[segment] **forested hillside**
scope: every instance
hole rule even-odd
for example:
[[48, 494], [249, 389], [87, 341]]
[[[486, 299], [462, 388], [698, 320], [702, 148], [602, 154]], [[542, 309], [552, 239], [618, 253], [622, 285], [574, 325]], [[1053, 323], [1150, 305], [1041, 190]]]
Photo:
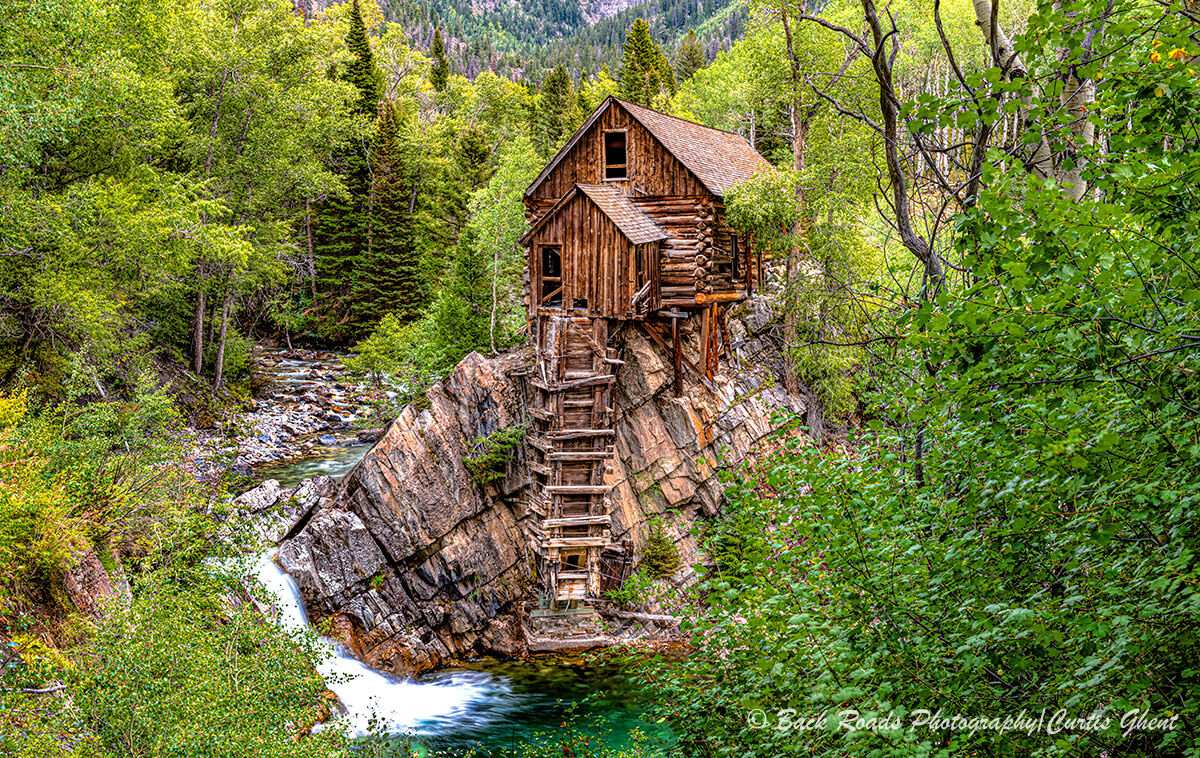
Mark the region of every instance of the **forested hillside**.
[[542, 3], [500, 3], [481, 9], [470, 3], [395, 1], [382, 5], [386, 19], [399, 23], [418, 48], [427, 50], [432, 43], [434, 32], [439, 26], [450, 47], [448, 55], [454, 70], [472, 78], [486, 69], [509, 77], [540, 82], [545, 72], [561, 64], [576, 73], [618, 70], [626, 29], [637, 17], [649, 20], [657, 38], [672, 50], [690, 30], [698, 35], [709, 60], [741, 37], [748, 10], [742, 3], [723, 0], [686, 1], [682, 0], [605, 0], [577, 3], [571, 0]]
[[[629, 619], [682, 619], [686, 641], [668, 661], [637, 647], [608, 663], [639, 682], [647, 714], [627, 736], [604, 742], [567, 717], [535, 735], [513, 731], [494, 755], [1178, 756], [1200, 751], [1200, 473], [1200, 19], [1194, 2], [1148, 0], [830, 2], [653, 0], [600, 19], [602, 5], [547, 2], [294, 4], [291, 0], [11, 0], [0, 11], [0, 753], [19, 756], [318, 756], [438, 752], [438, 740], [350, 731], [318, 668], [324, 654], [312, 635], [284, 633], [249, 566], [259, 554], [263, 510], [232, 500], [258, 472], [238, 471], [226, 449], [264, 436], [244, 416], [268, 404], [262, 349], [340, 348], [341, 365], [368, 387], [374, 406], [350, 424], [321, 392], [350, 380], [300, 369], [312, 409], [377, 438], [409, 402], [414, 416], [431, 403], [425, 391], [473, 352], [492, 357], [528, 345], [524, 188], [609, 95], [742, 136], [772, 165], [723, 197], [729, 222], [770, 259], [752, 298], [729, 306], [758, 332], [724, 337], [723, 370], [761, 369], [804, 407], [753, 461], [723, 470], [723, 509], [704, 512], [695, 565], [682, 565], [660, 520], [608, 604]], [[525, 426], [468, 442], [483, 476], [518, 462]], [[652, 723], [670, 729], [661, 745], [644, 734]], [[413, 547], [421, 560], [454, 544]], [[430, 593], [429, 606], [461, 599]]]

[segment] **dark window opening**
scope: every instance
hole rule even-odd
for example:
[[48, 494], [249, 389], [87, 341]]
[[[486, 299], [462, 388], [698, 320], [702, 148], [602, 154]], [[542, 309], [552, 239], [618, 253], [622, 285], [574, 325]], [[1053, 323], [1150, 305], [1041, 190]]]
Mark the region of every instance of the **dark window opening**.
[[575, 309], [583, 310], [587, 310], [588, 306], [588, 302], [586, 298], [575, 298], [573, 303]]
[[541, 251], [541, 259], [542, 289], [540, 301], [542, 305], [551, 306], [560, 306], [562, 302], [561, 252], [559, 246], [542, 246]]
[[627, 179], [627, 154], [626, 133], [622, 131], [604, 132], [604, 139], [605, 179]]

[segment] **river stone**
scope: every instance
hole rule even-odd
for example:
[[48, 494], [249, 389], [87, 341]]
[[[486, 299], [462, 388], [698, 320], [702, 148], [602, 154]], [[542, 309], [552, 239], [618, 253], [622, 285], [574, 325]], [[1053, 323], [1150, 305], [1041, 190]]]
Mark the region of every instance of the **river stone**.
[[331, 477], [322, 475], [304, 481], [292, 492], [283, 490], [273, 505], [266, 509], [254, 519], [253, 523], [255, 531], [263, 541], [272, 544], [277, 544], [305, 525], [307, 520], [318, 506], [332, 505], [331, 497], [336, 491], [337, 484]]
[[291, 574], [307, 603], [330, 610], [348, 601], [351, 597], [347, 592], [352, 586], [365, 583], [385, 566], [384, 555], [358, 516], [350, 512], [330, 509], [320, 509], [297, 535], [284, 543], [279, 550], [280, 565]]
[[[488, 359], [473, 352], [427, 391], [421, 409], [407, 406], [298, 534], [284, 541], [279, 555], [316, 615], [338, 616], [350, 650], [372, 666], [407, 676], [428, 668], [482, 655], [517, 656], [529, 650], [525, 624], [530, 603], [535, 602], [534, 559], [529, 548], [534, 525], [521, 497], [529, 482], [519, 450], [504, 477], [485, 488], [476, 486], [462, 461], [473, 439], [522, 422], [525, 413], [518, 371], [532, 362], [528, 348]], [[613, 540], [629, 540], [638, 555], [648, 532], [648, 517], [661, 517], [680, 550], [683, 567], [699, 560], [695, 520], [718, 514], [723, 499], [717, 469], [746, 459], [770, 440], [777, 411], [803, 412], [803, 402], [786, 394], [772, 369], [781, 362], [761, 356], [743, 362], [727, 356], [710, 390], [685, 369], [684, 397], [675, 398], [673, 360], [640, 329], [624, 330], [614, 401], [616, 416], [615, 456], [603, 481], [610, 486]], [[682, 345], [691, 362], [699, 364], [699, 319], [693, 318]], [[759, 327], [772, 319], [769, 303], [747, 309]], [[743, 334], [754, 330], [738, 323]]]
[[746, 304], [746, 314], [743, 322], [747, 331], [752, 334], [758, 334], [771, 324], [775, 317], [771, 304], [771, 300], [763, 296], [753, 297]]
[[356, 441], [359, 443], [372, 443], [377, 441], [383, 434], [385, 430], [382, 428], [372, 428], [359, 431], [356, 436]]
[[262, 513], [275, 504], [278, 500], [282, 491], [279, 482], [274, 479], [268, 479], [256, 487], [240, 495], [234, 499], [233, 504], [240, 509], [255, 513]]

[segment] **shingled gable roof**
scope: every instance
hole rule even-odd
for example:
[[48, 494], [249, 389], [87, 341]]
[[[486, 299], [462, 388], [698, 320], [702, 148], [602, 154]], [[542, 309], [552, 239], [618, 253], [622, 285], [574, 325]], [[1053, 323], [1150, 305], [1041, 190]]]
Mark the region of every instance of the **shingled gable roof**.
[[669, 235], [665, 232], [649, 217], [632, 204], [618, 188], [613, 186], [576, 184], [574, 188], [569, 192], [546, 213], [522, 236], [521, 243], [525, 244], [550, 218], [556, 215], [563, 207], [580, 193], [588, 197], [631, 243], [638, 244], [667, 239]]
[[758, 170], [771, 167], [743, 137], [665, 114], [610, 96], [604, 101], [554, 157], [526, 190], [525, 194], [530, 195], [573, 148], [579, 140], [594, 124], [608, 107], [618, 104], [643, 126], [709, 190], [718, 196], [723, 196], [732, 185], [748, 179]]

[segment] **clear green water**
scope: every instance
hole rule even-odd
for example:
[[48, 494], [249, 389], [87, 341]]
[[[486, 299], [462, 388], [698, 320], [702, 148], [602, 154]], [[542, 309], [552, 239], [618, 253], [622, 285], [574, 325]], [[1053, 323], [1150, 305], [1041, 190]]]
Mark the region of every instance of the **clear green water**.
[[[629, 677], [613, 666], [572, 663], [549, 659], [521, 662], [493, 663], [433, 674], [421, 680], [430, 682], [451, 681], [475, 674], [487, 676], [503, 690], [448, 718], [421, 725], [416, 736], [394, 737], [384, 740], [400, 754], [433, 756], [499, 758], [528, 755], [531, 747], [561, 745], [564, 741], [575, 740], [578, 748], [585, 738], [592, 749], [602, 745], [614, 754], [625, 748], [638, 746], [650, 754], [670, 755], [673, 736], [667, 725], [646, 719], [647, 702]], [[560, 747], [550, 754], [562, 754]]]
[[254, 477], [257, 482], [275, 478], [284, 489], [294, 487], [305, 479], [320, 475], [327, 475], [340, 480], [371, 448], [370, 443], [350, 446], [316, 446], [308, 456], [259, 465], [255, 468]]

